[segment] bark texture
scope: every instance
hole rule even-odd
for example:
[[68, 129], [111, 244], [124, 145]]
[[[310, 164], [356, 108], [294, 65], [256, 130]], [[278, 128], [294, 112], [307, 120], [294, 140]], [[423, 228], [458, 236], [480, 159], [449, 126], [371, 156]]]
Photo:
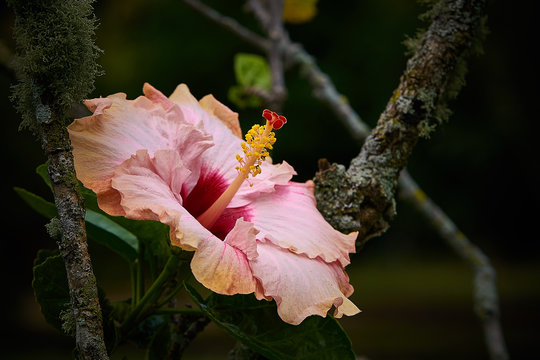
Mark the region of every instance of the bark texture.
[[397, 88], [380, 117], [376, 126], [367, 138], [359, 155], [352, 160], [348, 169], [340, 165], [323, 163], [315, 179], [317, 200], [319, 209], [327, 220], [335, 227], [344, 232], [359, 231], [358, 245], [362, 246], [367, 240], [384, 232], [389, 226], [389, 222], [395, 214], [395, 193], [400, 172], [406, 166], [407, 160], [420, 136], [426, 136], [445, 115], [445, 104], [447, 99], [456, 95], [463, 80], [465, 59], [474, 48], [482, 30], [485, 5], [485, 0], [443, 0], [434, 5], [430, 13], [433, 20], [429, 28], [419, 41], [416, 51], [407, 63], [406, 69]]
[[75, 323], [75, 332], [78, 357], [82, 359], [107, 359], [108, 357], [105, 346], [101, 312], [96, 281], [87, 247], [85, 224], [85, 210], [82, 197], [78, 190], [78, 185], [73, 165], [73, 158], [67, 130], [61, 121], [51, 121], [51, 123], [42, 125], [42, 147], [48, 159], [48, 171], [54, 193], [55, 203], [57, 207], [62, 236], [58, 244], [60, 251], [65, 263], [71, 300], [71, 306]]
[[16, 107], [22, 116], [21, 126], [29, 128], [38, 136], [48, 160], [48, 168], [58, 213], [58, 220], [51, 222], [48, 229], [51, 234], [61, 234], [58, 245], [66, 266], [75, 330], [77, 357], [83, 359], [107, 359], [97, 287], [87, 247], [84, 217], [85, 212], [75, 173], [68, 134], [65, 126], [68, 121], [68, 113], [73, 104], [79, 103], [93, 90], [95, 77], [101, 73], [96, 61], [100, 51], [94, 44], [95, 19], [93, 15], [92, 0], [67, 1], [57, 0], [36, 0], [20, 1], [8, 0], [15, 13], [15, 24], [13, 32], [17, 47], [15, 69], [19, 83], [13, 86], [13, 98]]

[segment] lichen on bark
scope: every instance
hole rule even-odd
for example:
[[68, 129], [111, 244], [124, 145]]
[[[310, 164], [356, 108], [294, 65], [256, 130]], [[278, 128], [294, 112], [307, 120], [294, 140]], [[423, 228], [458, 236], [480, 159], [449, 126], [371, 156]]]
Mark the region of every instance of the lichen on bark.
[[58, 245], [66, 267], [75, 331], [77, 357], [83, 359], [108, 359], [103, 336], [102, 318], [99, 302], [96, 282], [87, 248], [83, 200], [78, 188], [69, 139], [65, 124], [69, 121], [68, 111], [73, 105], [81, 102], [93, 90], [95, 77], [101, 72], [96, 60], [100, 52], [94, 43], [95, 20], [91, 0], [68, 1], [54, 0], [36, 0], [20, 1], [8, 0], [15, 13], [15, 24], [13, 32], [17, 47], [15, 66], [19, 83], [13, 86], [13, 101], [22, 118], [21, 127], [29, 128], [41, 141], [42, 148], [48, 159], [48, 171], [58, 211], [58, 220], [49, 226], [50, 233], [57, 236], [61, 233]]
[[[316, 195], [318, 207], [328, 221], [344, 232], [359, 231], [358, 242], [360, 246], [369, 239], [386, 231], [395, 213], [395, 193], [400, 172], [405, 166], [420, 136], [427, 136], [448, 115], [447, 100], [455, 97], [464, 81], [465, 61], [470, 54], [478, 50], [478, 44], [485, 34], [485, 0], [442, 0], [435, 3], [428, 13], [432, 21], [428, 29], [416, 41], [412, 41], [416, 48], [406, 67], [398, 85], [381, 115], [376, 126], [367, 138], [358, 156], [353, 159], [348, 169], [341, 166], [323, 166], [315, 177]], [[339, 219], [345, 215], [345, 220]]]

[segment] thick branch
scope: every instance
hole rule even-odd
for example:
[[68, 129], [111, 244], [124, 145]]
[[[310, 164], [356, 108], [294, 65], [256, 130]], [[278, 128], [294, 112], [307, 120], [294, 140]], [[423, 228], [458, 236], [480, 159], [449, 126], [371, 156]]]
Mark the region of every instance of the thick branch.
[[97, 285], [88, 251], [86, 239], [84, 199], [79, 192], [74, 169], [70, 143], [67, 132], [59, 118], [42, 126], [42, 147], [48, 158], [48, 171], [51, 181], [63, 235], [58, 245], [66, 266], [68, 282], [76, 332], [76, 342], [80, 359], [108, 359], [103, 338], [103, 333], [101, 311], [97, 293]]
[[458, 66], [470, 50], [481, 25], [484, 14], [485, 0], [472, 0], [456, 1], [444, 0], [434, 6], [433, 20], [419, 48], [409, 61], [397, 88], [380, 117], [376, 127], [367, 138], [358, 156], [352, 160], [350, 167], [346, 170], [342, 167], [332, 167], [321, 169], [316, 178], [316, 190], [319, 207], [327, 220], [344, 232], [359, 230], [359, 244], [361, 245], [369, 239], [382, 233], [388, 228], [389, 222], [395, 213], [395, 203], [394, 196], [400, 171], [404, 168], [411, 153], [421, 133], [430, 126], [429, 122], [437, 113], [438, 108], [445, 100], [454, 83]]
[[[75, 326], [76, 343], [79, 359], [107, 359], [96, 281], [87, 249], [83, 199], [78, 190], [78, 184], [74, 168], [70, 142], [66, 128], [67, 114], [72, 104], [78, 103], [93, 89], [94, 79], [99, 72], [96, 60], [99, 52], [93, 41], [95, 25], [91, 0], [72, 2], [56, 1], [9, 1], [15, 12], [14, 36], [16, 41], [19, 55], [15, 64], [19, 82], [14, 88], [15, 105], [23, 118], [23, 124], [39, 136], [44, 151], [48, 159], [48, 172], [52, 184], [59, 220], [48, 227], [56, 233], [61, 232], [62, 236], [58, 244], [65, 263]], [[52, 229], [55, 224], [59, 224], [60, 229]]]

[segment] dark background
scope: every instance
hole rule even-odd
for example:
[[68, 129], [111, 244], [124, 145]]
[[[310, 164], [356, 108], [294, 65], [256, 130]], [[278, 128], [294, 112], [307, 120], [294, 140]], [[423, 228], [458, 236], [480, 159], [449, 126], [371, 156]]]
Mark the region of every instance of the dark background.
[[[538, 56], [532, 53], [537, 44], [534, 1], [491, 1], [488, 10], [489, 33], [482, 55], [471, 59], [465, 88], [451, 105], [454, 112], [449, 122], [438, 128], [429, 140], [421, 140], [410, 158], [409, 170], [424, 190], [491, 259], [498, 272], [502, 321], [512, 359], [531, 359], [540, 339], [540, 301], [537, 222], [538, 190], [537, 112]], [[352, 340], [356, 353], [374, 359], [487, 359], [481, 327], [473, 312], [470, 268], [452, 252], [418, 212], [406, 203], [398, 202], [398, 216], [387, 233], [369, 242], [347, 269], [356, 290], [351, 298], [364, 312], [342, 322]], [[125, 91], [130, 99], [140, 95], [145, 81], [169, 95], [179, 83], [186, 82], [197, 99], [209, 93], [238, 112], [244, 130], [260, 118], [260, 110], [239, 110], [226, 98], [229, 87], [234, 84], [233, 54], [255, 50], [178, 1], [115, 0], [95, 3], [99, 26], [96, 42], [105, 52], [99, 60], [106, 74], [97, 79], [93, 98]], [[50, 194], [33, 170], [46, 159], [29, 131], [18, 132], [19, 118], [8, 99], [13, 79], [9, 71], [0, 66], [1, 147], [3, 158], [1, 266], [2, 270], [2, 358], [29, 359], [36, 357], [55, 359], [69, 358], [72, 342], [45, 323], [34, 300], [31, 285], [33, 259], [38, 249], [56, 247], [43, 228], [46, 220], [27, 207], [11, 189], [17, 185], [49, 198]], [[310, 23], [287, 26], [293, 40], [303, 44], [362, 118], [373, 127], [397, 84], [406, 62], [402, 41], [424, 24], [416, 18], [424, 9], [413, 0], [387, 0], [341, 1], [319, 0], [318, 14]], [[285, 74], [289, 95], [283, 111], [290, 123], [280, 132], [273, 158], [277, 163], [284, 159], [296, 168], [298, 182], [313, 178], [319, 157], [347, 165], [359, 150], [333, 114], [311, 96], [311, 90], [294, 67]], [[90, 244], [98, 282], [115, 301], [129, 296], [127, 264], [95, 244]], [[223, 358], [233, 342], [220, 330], [211, 327], [193, 343], [186, 359]], [[241, 10], [243, 1], [207, 1], [222, 12], [233, 16], [256, 31], [257, 23]], [[3, 1], [0, 5], [0, 39], [12, 50], [13, 15]], [[143, 354], [126, 347], [130, 359]]]

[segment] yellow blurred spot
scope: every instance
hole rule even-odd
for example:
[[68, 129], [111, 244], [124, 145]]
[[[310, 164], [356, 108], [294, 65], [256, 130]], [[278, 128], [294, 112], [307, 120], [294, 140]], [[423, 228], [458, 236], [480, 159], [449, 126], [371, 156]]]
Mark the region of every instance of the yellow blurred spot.
[[313, 19], [317, 12], [317, 0], [285, 0], [283, 14], [283, 19], [285, 22], [298, 24], [307, 22]]

